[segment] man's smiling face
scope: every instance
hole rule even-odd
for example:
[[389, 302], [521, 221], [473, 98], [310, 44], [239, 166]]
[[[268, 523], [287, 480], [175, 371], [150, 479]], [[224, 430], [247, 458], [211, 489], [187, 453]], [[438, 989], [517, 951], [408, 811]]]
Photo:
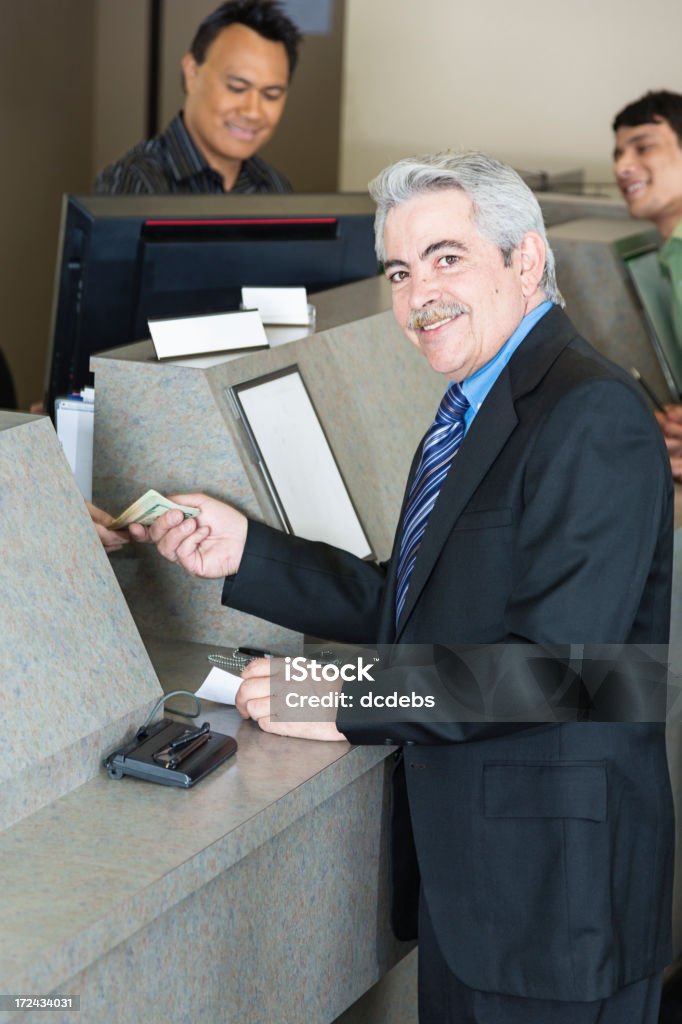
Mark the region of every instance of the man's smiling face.
[[475, 222], [471, 200], [463, 191], [454, 188], [423, 193], [391, 209], [386, 219], [384, 235], [385, 273], [392, 286], [393, 312], [409, 339], [426, 357], [433, 369], [454, 381], [464, 381], [493, 358], [527, 313], [543, 296], [527, 296], [524, 292], [522, 257], [518, 249], [513, 252], [510, 266], [505, 266], [503, 254], [495, 244], [481, 234]]
[[662, 120], [634, 126], [621, 126], [616, 130], [614, 153], [614, 171], [618, 185], [633, 217], [652, 220], [666, 238], [682, 218], [682, 148], [675, 132], [667, 121]]
[[208, 48], [204, 62], [198, 65], [191, 54], [186, 54], [182, 62], [186, 91], [184, 114], [186, 127], [211, 166], [225, 175], [238, 168], [242, 161], [250, 157], [270, 139], [284, 111], [289, 79], [288, 58], [284, 44], [266, 39], [242, 24], [233, 24], [221, 31]]

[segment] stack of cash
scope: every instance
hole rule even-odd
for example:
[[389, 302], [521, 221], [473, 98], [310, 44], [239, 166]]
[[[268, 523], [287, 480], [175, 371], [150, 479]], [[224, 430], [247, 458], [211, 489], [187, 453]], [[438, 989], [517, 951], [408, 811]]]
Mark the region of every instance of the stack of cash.
[[107, 528], [114, 530], [123, 529], [133, 523], [137, 523], [147, 526], [151, 524], [158, 518], [166, 512], [173, 509], [178, 509], [183, 512], [185, 518], [198, 516], [200, 512], [199, 508], [177, 504], [155, 490], [150, 489], [120, 514]]

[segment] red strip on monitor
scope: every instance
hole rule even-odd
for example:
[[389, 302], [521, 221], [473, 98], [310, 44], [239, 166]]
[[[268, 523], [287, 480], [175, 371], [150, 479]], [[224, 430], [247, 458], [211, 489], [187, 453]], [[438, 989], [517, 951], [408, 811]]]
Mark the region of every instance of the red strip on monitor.
[[151, 219], [144, 222], [144, 226], [194, 226], [217, 225], [223, 226], [228, 225], [253, 225], [332, 224], [337, 223], [337, 218], [331, 217], [321, 217], [319, 218], [244, 218], [222, 219]]

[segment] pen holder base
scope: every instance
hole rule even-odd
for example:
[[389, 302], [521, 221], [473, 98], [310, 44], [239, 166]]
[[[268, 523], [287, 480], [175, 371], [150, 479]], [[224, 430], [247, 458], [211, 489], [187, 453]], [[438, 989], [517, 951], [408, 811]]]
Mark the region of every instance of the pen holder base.
[[184, 735], [188, 728], [182, 723], [164, 718], [147, 729], [143, 735], [137, 737], [127, 745], [109, 754], [103, 764], [111, 779], [120, 779], [127, 775], [164, 785], [186, 788], [190, 788], [235, 753], [237, 749], [237, 743], [235, 739], [226, 735], [210, 731], [205, 742], [176, 765], [161, 765], [153, 757]]

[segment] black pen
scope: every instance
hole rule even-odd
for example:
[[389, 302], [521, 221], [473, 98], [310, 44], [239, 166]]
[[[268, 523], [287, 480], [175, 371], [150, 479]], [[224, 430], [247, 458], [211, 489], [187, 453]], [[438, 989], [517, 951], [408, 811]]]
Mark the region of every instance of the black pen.
[[264, 650], [243, 646], [239, 646], [238, 651], [242, 654], [253, 659], [260, 658], [272, 659], [274, 655]]
[[170, 743], [166, 749], [169, 751], [174, 751], [179, 749], [196, 739], [207, 734], [210, 730], [210, 722], [205, 722], [200, 729], [182, 735]]
[[175, 747], [169, 745], [154, 753], [152, 757], [155, 762], [170, 770], [175, 769], [198, 749], [210, 740], [210, 728], [206, 722], [204, 727], [200, 730], [178, 738], [175, 742]]
[[632, 376], [640, 385], [654, 406], [661, 412], [665, 414], [665, 408], [641, 374], [635, 367], [631, 367], [630, 372]]

